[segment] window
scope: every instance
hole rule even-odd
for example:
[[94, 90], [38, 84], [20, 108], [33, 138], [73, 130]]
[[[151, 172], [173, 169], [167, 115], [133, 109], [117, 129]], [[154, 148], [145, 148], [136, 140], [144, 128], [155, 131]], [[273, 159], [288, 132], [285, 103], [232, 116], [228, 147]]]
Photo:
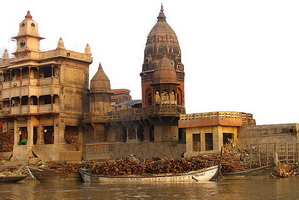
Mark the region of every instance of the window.
[[51, 99], [52, 101], [51, 95], [43, 95], [42, 97], [41, 95], [39, 99], [40, 105], [48, 104], [51, 104]]
[[213, 150], [213, 134], [211, 133], [205, 133], [205, 149], [206, 151]]
[[193, 134], [193, 151], [201, 151], [201, 145], [200, 134]]
[[231, 143], [229, 142], [232, 141], [233, 137], [233, 133], [223, 133], [223, 145]]
[[178, 138], [179, 142], [184, 143], [186, 143], [186, 129], [182, 128], [181, 129], [180, 127], [179, 132]]
[[21, 105], [28, 105], [28, 99], [29, 101], [28, 96], [22, 96], [21, 101]]

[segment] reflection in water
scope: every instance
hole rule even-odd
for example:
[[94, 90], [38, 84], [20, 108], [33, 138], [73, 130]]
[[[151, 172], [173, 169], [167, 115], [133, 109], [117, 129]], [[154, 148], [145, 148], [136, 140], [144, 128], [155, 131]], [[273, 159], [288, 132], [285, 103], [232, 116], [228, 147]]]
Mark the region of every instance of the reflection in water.
[[0, 199], [24, 199], [28, 200], [51, 199], [163, 199], [169, 199], [173, 200], [180, 199], [196, 199], [209, 200], [213, 199], [228, 200], [232, 200], [236, 199], [241, 200], [267, 200], [280, 199], [295, 200], [299, 199], [298, 187], [299, 185], [299, 179], [275, 179], [271, 180], [239, 180], [231, 181], [209, 182], [200, 183], [196, 182], [192, 183], [141, 183], [119, 184], [112, 183], [108, 184], [92, 183], [40, 183], [33, 181], [26, 181], [22, 183], [12, 184], [0, 184]]

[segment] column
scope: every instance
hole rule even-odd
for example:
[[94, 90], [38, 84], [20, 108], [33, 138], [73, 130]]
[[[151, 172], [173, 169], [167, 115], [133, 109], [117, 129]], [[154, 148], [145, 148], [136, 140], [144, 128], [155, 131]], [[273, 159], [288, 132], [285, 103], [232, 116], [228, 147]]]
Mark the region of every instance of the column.
[[28, 137], [28, 141], [27, 145], [32, 146], [33, 144], [33, 126], [31, 117], [30, 116], [27, 120], [27, 127]]
[[14, 146], [17, 146], [20, 139], [19, 128], [18, 130], [17, 124], [17, 120], [14, 120]]
[[65, 136], [64, 138], [65, 125], [63, 120], [60, 116], [56, 117], [54, 115], [54, 121], [53, 119], [54, 123], [53, 125], [54, 127], [54, 144], [65, 144]]

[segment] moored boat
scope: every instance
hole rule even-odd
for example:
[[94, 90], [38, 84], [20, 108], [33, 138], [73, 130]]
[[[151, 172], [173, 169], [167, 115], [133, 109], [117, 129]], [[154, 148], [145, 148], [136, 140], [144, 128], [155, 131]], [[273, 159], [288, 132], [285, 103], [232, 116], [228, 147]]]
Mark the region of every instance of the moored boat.
[[218, 173], [219, 167], [217, 166], [213, 166], [211, 167], [185, 173], [177, 174], [163, 174], [141, 175], [131, 175], [115, 176], [111, 176], [94, 174], [93, 175], [91, 170], [82, 168], [79, 170], [81, 175], [84, 182], [100, 183], [117, 182], [138, 182], [142, 181], [147, 182], [190, 182], [205, 181], [209, 181], [216, 177]]
[[24, 179], [27, 178], [27, 175], [0, 175], [0, 183], [15, 183]]
[[266, 165], [268, 166], [264, 166], [248, 170], [241, 171], [235, 172], [231, 172], [222, 174], [222, 176], [224, 179], [225, 180], [230, 180], [247, 179], [265, 179], [270, 177], [271, 172], [273, 172], [273, 166], [271, 165]]
[[60, 182], [64, 181], [71, 182], [75, 182], [82, 181], [79, 173], [64, 173], [60, 171], [52, 169], [35, 167], [29, 166], [30, 171], [37, 180], [41, 182]]

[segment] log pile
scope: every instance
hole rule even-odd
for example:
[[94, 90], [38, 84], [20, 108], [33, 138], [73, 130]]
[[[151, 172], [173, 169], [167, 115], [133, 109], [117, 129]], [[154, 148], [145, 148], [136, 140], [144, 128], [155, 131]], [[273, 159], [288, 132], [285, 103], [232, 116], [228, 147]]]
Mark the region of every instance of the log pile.
[[[201, 155], [189, 158], [175, 159], [170, 157], [166, 157], [160, 160], [154, 161], [146, 159], [140, 160], [136, 158], [131, 156], [121, 159], [114, 160], [116, 159], [95, 161], [75, 162], [39, 162], [39, 166], [57, 170], [66, 173], [78, 173], [80, 168], [85, 168], [92, 169], [95, 174], [108, 175], [118, 176], [119, 175], [133, 175], [154, 174], [158, 174], [171, 173], [175, 174], [188, 172], [205, 168], [220, 164], [219, 163], [221, 157], [217, 154], [212, 155]], [[246, 170], [245, 166], [238, 157], [227, 154], [224, 154], [222, 158], [222, 164], [221, 173], [225, 173]]]
[[14, 140], [14, 136], [13, 132], [3, 132], [5, 133], [0, 133], [0, 152], [9, 152], [13, 150]]
[[47, 168], [59, 171], [66, 174], [69, 173], [78, 173], [80, 168], [91, 168], [93, 163], [94, 162], [77, 162], [57, 161], [53, 161], [45, 162], [41, 161], [36, 164], [36, 165], [41, 168]]
[[21, 167], [23, 168], [9, 167], [7, 168], [6, 168], [0, 171], [0, 175], [28, 175], [29, 172], [28, 172], [27, 168]]

